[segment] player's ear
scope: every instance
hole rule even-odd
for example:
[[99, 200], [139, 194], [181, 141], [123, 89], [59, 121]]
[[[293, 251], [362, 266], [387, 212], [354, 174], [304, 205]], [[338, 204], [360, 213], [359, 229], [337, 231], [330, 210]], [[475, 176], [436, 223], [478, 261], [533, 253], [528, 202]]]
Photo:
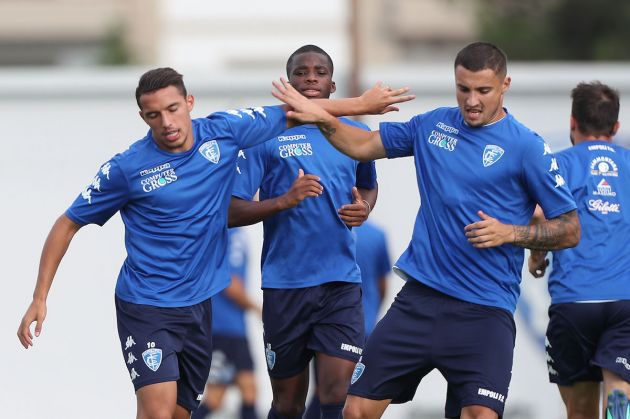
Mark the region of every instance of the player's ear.
[[188, 110], [190, 113], [194, 107], [194, 96], [192, 95], [188, 95], [186, 99]]
[[617, 133], [620, 127], [620, 123], [618, 120], [614, 125], [611, 131], [611, 134], [609, 135], [613, 136]]
[[330, 92], [333, 93], [336, 91], [336, 83], [333, 81], [331, 81], [331, 88]]

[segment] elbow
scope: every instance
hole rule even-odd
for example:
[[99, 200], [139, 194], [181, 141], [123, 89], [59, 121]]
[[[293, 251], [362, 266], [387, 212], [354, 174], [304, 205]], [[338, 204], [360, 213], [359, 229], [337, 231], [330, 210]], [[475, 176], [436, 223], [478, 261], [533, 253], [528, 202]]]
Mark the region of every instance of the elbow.
[[567, 248], [571, 248], [575, 247], [579, 244], [581, 237], [581, 226], [579, 220], [575, 223], [575, 224], [572, 230], [569, 235]]

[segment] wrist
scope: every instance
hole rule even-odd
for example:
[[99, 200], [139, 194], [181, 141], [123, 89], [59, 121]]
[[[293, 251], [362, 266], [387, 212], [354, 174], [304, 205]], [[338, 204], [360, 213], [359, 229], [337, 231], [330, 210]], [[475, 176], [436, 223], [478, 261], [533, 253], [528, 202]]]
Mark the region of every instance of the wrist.
[[363, 204], [366, 206], [367, 210], [367, 211], [368, 216], [371, 212], [371, 206], [369, 202], [367, 201], [368, 200], [362, 199]]

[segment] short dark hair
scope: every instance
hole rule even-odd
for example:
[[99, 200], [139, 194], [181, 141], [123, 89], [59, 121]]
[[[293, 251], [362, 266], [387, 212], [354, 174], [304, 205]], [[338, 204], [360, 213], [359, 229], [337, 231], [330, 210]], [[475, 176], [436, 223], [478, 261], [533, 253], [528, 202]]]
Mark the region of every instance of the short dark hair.
[[581, 82], [571, 91], [572, 103], [572, 115], [576, 121], [578, 129], [581, 133], [589, 135], [612, 135], [615, 125], [618, 121], [619, 107], [619, 95], [618, 91], [598, 81], [589, 83]]
[[493, 44], [485, 42], [475, 42], [466, 46], [457, 54], [454, 65], [455, 68], [460, 65], [466, 69], [474, 72], [486, 69], [491, 69], [498, 75], [504, 77], [507, 73], [507, 56], [500, 48]]
[[140, 97], [144, 94], [151, 93], [160, 89], [172, 86], [176, 87], [184, 97], [187, 97], [187, 91], [183, 81], [183, 76], [173, 69], [169, 67], [164, 67], [147, 71], [140, 77], [135, 94], [137, 103], [140, 109]]
[[292, 53], [288, 59], [286, 64], [286, 68], [287, 76], [290, 77], [290, 68], [292, 64], [293, 59], [298, 55], [305, 53], [313, 52], [325, 56], [328, 62], [330, 69], [331, 74], [333, 73], [334, 67], [332, 59], [328, 53], [318, 46], [309, 44], [310, 45], [305, 45], [299, 48]]

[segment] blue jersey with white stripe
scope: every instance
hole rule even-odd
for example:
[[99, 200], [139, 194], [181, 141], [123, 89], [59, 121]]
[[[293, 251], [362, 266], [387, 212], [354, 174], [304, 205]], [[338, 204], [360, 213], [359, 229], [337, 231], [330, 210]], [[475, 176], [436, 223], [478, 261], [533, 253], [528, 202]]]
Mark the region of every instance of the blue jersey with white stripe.
[[205, 300], [227, 286], [229, 279], [226, 254], [227, 238], [227, 213], [239, 149], [251, 147], [283, 131], [287, 127], [284, 112], [279, 106], [216, 113], [207, 118], [192, 120], [194, 144], [189, 152], [171, 153], [158, 147], [150, 133], [102, 166], [90, 185], [82, 192], [66, 212], [69, 218], [81, 225], [92, 223], [102, 225], [119, 210], [125, 227], [125, 242], [127, 256], [120, 271], [116, 287], [116, 296], [127, 302], [165, 307], [176, 307], [193, 305]]
[[553, 252], [553, 268], [548, 281], [549, 289], [553, 304], [570, 302], [630, 299], [630, 212], [630, 151], [624, 148], [605, 141], [585, 141], [557, 154], [558, 162], [577, 204], [581, 227], [581, 239], [577, 247]]
[[[320, 176], [324, 194], [317, 197], [308, 197], [295, 207], [275, 214], [264, 220], [264, 240], [262, 252], [262, 288], [300, 288], [314, 286], [333, 281], [341, 281], [357, 283], [361, 281], [355, 257], [355, 239], [350, 230], [340, 218], [337, 211], [342, 206], [353, 202], [352, 186], [369, 189], [376, 187], [376, 175], [374, 163], [360, 163], [344, 155], [332, 147], [315, 125], [303, 125], [288, 130], [263, 144], [245, 151], [238, 160], [239, 172], [232, 195], [250, 201], [260, 188], [260, 200], [274, 198], [287, 192], [298, 175], [298, 170], [303, 169], [305, 173]], [[365, 125], [342, 118], [343, 122], [368, 129]]]
[[502, 308], [513, 313], [519, 293], [524, 249], [510, 244], [486, 249], [476, 249], [467, 240], [464, 230], [465, 226], [481, 219], [477, 214], [480, 210], [506, 224], [527, 225], [538, 202], [550, 219], [575, 209], [575, 204], [548, 146], [539, 136], [518, 122], [509, 114], [495, 123], [480, 127], [470, 127], [464, 121], [458, 108], [439, 108], [430, 112], [416, 116], [406, 123], [381, 123], [380, 132], [388, 158], [414, 156], [421, 203], [410, 244], [395, 266], [411, 277], [445, 294], [474, 303]]
[[[213, 335], [220, 335], [237, 336], [242, 337], [246, 336], [245, 319], [245, 312], [243, 308], [238, 305], [226, 295], [226, 291], [224, 290], [212, 297], [212, 318], [213, 324], [212, 331]], [[236, 277], [246, 287], [247, 277], [248, 251], [244, 229], [239, 228], [230, 228], [228, 231], [228, 251], [229, 273], [231, 277]]]
[[366, 335], [370, 333], [374, 327], [376, 322], [381, 302], [379, 286], [379, 281], [386, 278], [391, 269], [391, 263], [389, 255], [385, 233], [381, 228], [366, 220], [361, 226], [353, 228], [353, 231], [356, 235], [357, 262], [361, 272], [362, 301], [364, 310], [365, 331]]

